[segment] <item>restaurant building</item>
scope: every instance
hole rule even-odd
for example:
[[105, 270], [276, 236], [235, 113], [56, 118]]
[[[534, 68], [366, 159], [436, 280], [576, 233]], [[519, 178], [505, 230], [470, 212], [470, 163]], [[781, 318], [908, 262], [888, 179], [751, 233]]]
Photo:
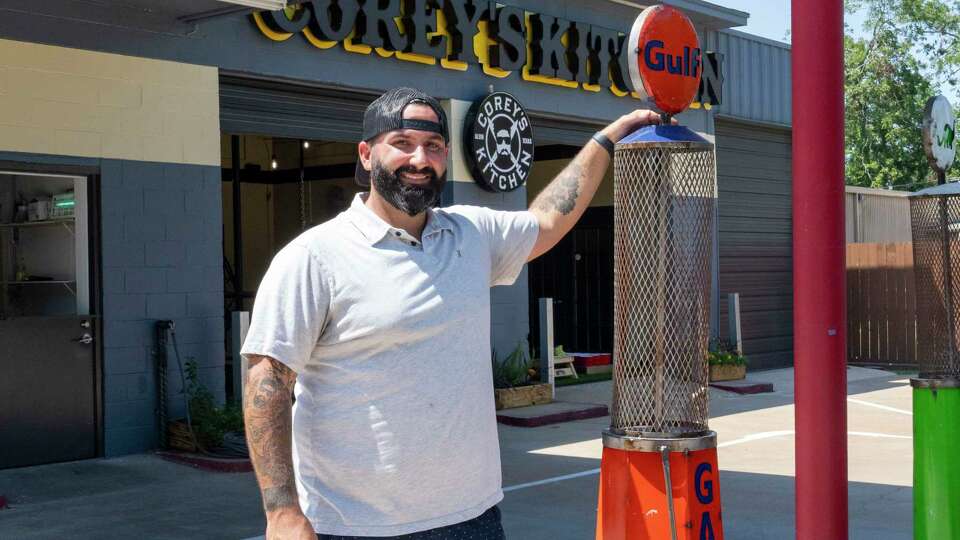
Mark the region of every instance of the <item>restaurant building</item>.
[[[218, 0], [46, 1], [0, 7], [0, 366], [0, 468], [139, 452], [158, 446], [162, 394], [172, 418], [184, 410], [178, 362], [196, 361], [199, 378], [220, 400], [230, 397], [229, 326], [232, 312], [250, 310], [257, 286], [273, 254], [302, 230], [343, 211], [359, 188], [352, 179], [364, 107], [384, 89], [412, 85], [440, 99], [450, 118], [452, 135], [448, 181], [442, 204], [476, 204], [501, 209], [523, 209], [598, 128], [644, 104], [631, 86], [623, 43], [643, 4], [625, 0], [481, 2], [477, 0], [390, 1], [314, 0], [279, 11], [256, 11]], [[789, 46], [732, 30], [747, 23], [748, 14], [698, 0], [673, 0], [692, 20], [701, 36], [703, 81], [695, 104], [679, 121], [717, 142], [718, 200], [711, 327], [723, 335], [726, 293], [741, 292], [744, 349], [755, 368], [789, 365], [792, 357]], [[609, 173], [583, 220], [553, 251], [531, 264], [514, 286], [492, 288], [492, 345], [503, 356], [524, 339], [537, 342], [536, 303], [539, 297], [554, 297], [557, 341], [568, 350], [609, 352], [612, 346], [612, 177]], [[511, 98], [499, 104], [529, 121], [488, 129], [474, 103], [501, 91]], [[488, 164], [477, 158], [476, 141], [489, 146]], [[158, 329], [158, 321], [174, 321], [175, 336]], [[160, 357], [171, 367], [161, 381], [156, 372]]]

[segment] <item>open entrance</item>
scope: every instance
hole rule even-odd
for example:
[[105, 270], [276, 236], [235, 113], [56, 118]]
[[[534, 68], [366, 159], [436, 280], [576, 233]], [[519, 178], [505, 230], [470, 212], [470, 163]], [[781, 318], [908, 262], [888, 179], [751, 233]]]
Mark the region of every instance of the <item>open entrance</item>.
[[[251, 135], [225, 134], [222, 138], [222, 156], [224, 245], [225, 313], [251, 310], [257, 288], [275, 253], [303, 231], [331, 219], [348, 207], [354, 196], [361, 188], [355, 184], [356, 143], [348, 143]], [[232, 344], [228, 338], [228, 359], [233, 357]], [[232, 362], [228, 366], [227, 381], [232, 380]], [[229, 337], [232, 320], [229, 316], [226, 321]], [[228, 398], [234, 391], [228, 386]]]
[[[566, 352], [612, 353], [613, 343], [613, 184], [611, 167], [588, 209], [570, 232], [553, 249], [529, 264], [529, 307], [532, 343], [539, 343], [538, 299], [544, 297], [553, 298], [554, 338], [555, 345], [562, 345]], [[548, 145], [537, 148], [537, 159], [527, 186], [529, 203], [565, 167], [580, 148], [569, 145]]]
[[22, 466], [96, 457], [98, 430], [97, 413], [98, 393], [97, 352], [98, 318], [93, 307], [95, 279], [91, 219], [92, 182], [90, 178], [36, 173], [0, 171], [0, 374], [0, 468]]

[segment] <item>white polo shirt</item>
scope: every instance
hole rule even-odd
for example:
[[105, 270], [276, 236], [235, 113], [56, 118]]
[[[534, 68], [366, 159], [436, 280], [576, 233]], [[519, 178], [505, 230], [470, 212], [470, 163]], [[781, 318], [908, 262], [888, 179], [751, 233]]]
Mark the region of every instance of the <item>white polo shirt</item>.
[[531, 212], [503, 212], [481, 207], [456, 206], [428, 211], [421, 243], [401, 229], [390, 226], [366, 207], [358, 194], [348, 211], [302, 234], [276, 254], [259, 287], [242, 355], [269, 355], [298, 373], [293, 412], [293, 459], [301, 508], [318, 533], [353, 536], [394, 536], [449, 525], [477, 517], [503, 498], [491, 368], [489, 287], [514, 283], [540, 232]]

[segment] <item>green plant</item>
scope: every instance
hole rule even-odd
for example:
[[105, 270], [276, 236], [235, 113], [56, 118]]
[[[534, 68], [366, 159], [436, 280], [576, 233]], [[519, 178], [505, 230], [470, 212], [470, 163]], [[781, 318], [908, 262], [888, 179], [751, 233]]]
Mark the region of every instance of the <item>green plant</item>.
[[507, 357], [500, 361], [497, 360], [496, 350], [493, 350], [491, 359], [492, 365], [494, 388], [509, 388], [523, 385], [529, 382], [530, 375], [529, 370], [531, 369], [532, 363], [529, 353], [527, 340], [521, 340], [516, 347]]
[[709, 365], [726, 365], [743, 366], [747, 365], [748, 361], [747, 357], [738, 353], [730, 343], [724, 340], [718, 338], [711, 341], [707, 354], [707, 360]]
[[558, 345], [555, 347], [554, 354], [554, 358], [565, 358], [567, 355], [563, 348], [563, 345]]
[[217, 404], [214, 395], [200, 382], [198, 364], [192, 357], [188, 357], [184, 367], [187, 383], [187, 395], [192, 427], [198, 442], [203, 448], [214, 448], [222, 445], [224, 436], [227, 432], [243, 430], [243, 418], [241, 405], [236, 402], [229, 402], [221, 406]]

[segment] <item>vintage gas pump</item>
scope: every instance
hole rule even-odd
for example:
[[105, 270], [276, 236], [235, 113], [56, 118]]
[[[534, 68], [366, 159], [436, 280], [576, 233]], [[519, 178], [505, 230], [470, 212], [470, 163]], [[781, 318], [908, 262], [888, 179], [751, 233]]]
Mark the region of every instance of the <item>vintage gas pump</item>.
[[[615, 288], [614, 381], [611, 426], [604, 433], [596, 539], [601, 540], [719, 539], [723, 537], [715, 433], [708, 429], [708, 367], [706, 357], [709, 336], [710, 264], [715, 206], [715, 146], [687, 128], [667, 123], [645, 127], [617, 142], [614, 160], [614, 284]], [[635, 50], [630, 66], [635, 87], [666, 120], [690, 106], [699, 85], [701, 53], [696, 32], [687, 17], [673, 7], [659, 5], [646, 9], [635, 22], [628, 45]]]
[[912, 193], [910, 199], [918, 321], [917, 332], [919, 375], [910, 381], [913, 388], [914, 475], [914, 539], [960, 538], [960, 460], [956, 459], [960, 438], [960, 307], [957, 296], [960, 292], [960, 183], [946, 183], [946, 173], [954, 160], [956, 151], [954, 138], [955, 116], [949, 101], [944, 96], [935, 96], [927, 102], [923, 127], [923, 143], [930, 165], [938, 175], [938, 185]]

